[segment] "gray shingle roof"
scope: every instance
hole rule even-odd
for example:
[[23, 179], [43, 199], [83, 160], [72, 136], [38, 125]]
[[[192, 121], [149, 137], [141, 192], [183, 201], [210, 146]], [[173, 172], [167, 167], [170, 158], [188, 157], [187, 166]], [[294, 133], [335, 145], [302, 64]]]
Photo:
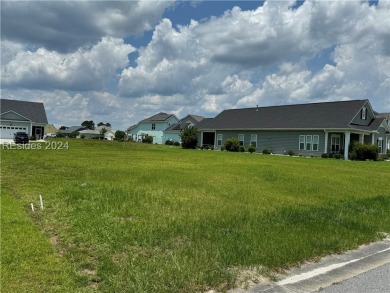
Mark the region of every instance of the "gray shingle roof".
[[[165, 131], [179, 131], [185, 128], [192, 123], [192, 124], [196, 126], [198, 123], [204, 119], [205, 119], [203, 116], [195, 115], [190, 114], [185, 117], [181, 119], [179, 123], [176, 123], [167, 128]], [[188, 122], [189, 121], [191, 122]]]
[[157, 114], [147, 118], [141, 121], [142, 122], [152, 122], [165, 121], [171, 117], [172, 115], [173, 114], [169, 114], [161, 112]]
[[5, 113], [11, 111], [13, 111], [21, 115], [35, 123], [39, 123], [46, 124], [48, 123], [46, 114], [45, 109], [43, 103], [37, 102], [32, 102], [4, 99], [0, 99], [0, 112]]
[[332, 129], [343, 128], [349, 128], [349, 124], [358, 112], [368, 100], [354, 100], [350, 101], [328, 102], [320, 103], [302, 104], [253, 108], [224, 110], [213, 119], [206, 119], [200, 122], [197, 127], [202, 130], [213, 129], [225, 130], [232, 129], [317, 129], [328, 128]]

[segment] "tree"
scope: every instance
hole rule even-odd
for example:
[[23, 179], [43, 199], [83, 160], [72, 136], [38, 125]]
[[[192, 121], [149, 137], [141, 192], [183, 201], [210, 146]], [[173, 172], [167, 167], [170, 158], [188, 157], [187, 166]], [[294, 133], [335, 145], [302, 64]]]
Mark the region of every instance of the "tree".
[[104, 135], [107, 131], [107, 129], [103, 127], [100, 131], [100, 133], [104, 139]]
[[95, 125], [93, 121], [91, 120], [87, 121], [89, 120], [84, 121], [81, 125], [82, 126], [83, 126], [89, 129], [93, 130], [95, 129]]
[[196, 148], [198, 141], [198, 129], [195, 127], [190, 125], [180, 131], [180, 136], [182, 144], [182, 148], [188, 149], [192, 149]]
[[108, 123], [99, 122], [97, 125], [98, 127], [103, 126], [111, 127], [111, 124], [107, 122]]
[[124, 131], [118, 130], [115, 132], [115, 140], [120, 141], [124, 141], [125, 133]]
[[79, 132], [76, 131], [72, 132], [69, 136], [69, 138], [76, 138], [79, 134]]

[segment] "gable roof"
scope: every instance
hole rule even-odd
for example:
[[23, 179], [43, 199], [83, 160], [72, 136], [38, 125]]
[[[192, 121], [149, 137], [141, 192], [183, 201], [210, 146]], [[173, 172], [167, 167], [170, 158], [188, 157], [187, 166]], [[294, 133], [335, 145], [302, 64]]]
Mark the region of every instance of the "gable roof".
[[331, 129], [350, 128], [355, 128], [349, 124], [359, 111], [369, 100], [353, 100], [351, 101], [325, 102], [321, 103], [302, 104], [278, 106], [237, 109], [224, 110], [213, 119], [205, 119], [198, 124], [198, 128], [202, 130], [211, 130], [216, 129], [220, 130], [235, 129], [322, 129], [327, 128]]
[[83, 126], [73, 126], [69, 127], [64, 130], [61, 130], [59, 131], [65, 134], [71, 134], [71, 133], [76, 131], [79, 132], [83, 130], [86, 130], [87, 128]]
[[[198, 123], [204, 119], [206, 119], [202, 116], [194, 115], [190, 114], [181, 119], [179, 123], [176, 123], [167, 128], [165, 131], [179, 131], [187, 127], [187, 126], [192, 124], [196, 126]], [[192, 122], [187, 122], [190, 120]]]
[[45, 109], [43, 103], [37, 102], [33, 102], [14, 100], [4, 99], [0, 99], [0, 112], [3, 113], [7, 112], [12, 111], [30, 120], [34, 123], [39, 123], [46, 124], [48, 123], [46, 114]]
[[161, 112], [157, 114], [140, 121], [141, 122], [163, 122], [167, 120], [171, 117], [173, 116], [173, 114], [169, 114]]

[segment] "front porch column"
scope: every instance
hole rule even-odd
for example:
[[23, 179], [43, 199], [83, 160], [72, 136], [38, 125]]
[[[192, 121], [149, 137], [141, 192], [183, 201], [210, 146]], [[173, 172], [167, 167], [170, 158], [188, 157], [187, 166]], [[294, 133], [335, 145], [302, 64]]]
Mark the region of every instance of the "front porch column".
[[374, 133], [371, 134], [372, 138], [372, 142], [370, 143], [375, 144], [375, 137]]
[[364, 142], [364, 134], [359, 134], [359, 142], [363, 144]]
[[328, 143], [328, 133], [329, 132], [325, 131], [325, 142], [324, 149], [324, 153], [327, 153]]
[[348, 160], [349, 147], [350, 141], [350, 132], [345, 132], [345, 136], [344, 149], [344, 159], [347, 160]]

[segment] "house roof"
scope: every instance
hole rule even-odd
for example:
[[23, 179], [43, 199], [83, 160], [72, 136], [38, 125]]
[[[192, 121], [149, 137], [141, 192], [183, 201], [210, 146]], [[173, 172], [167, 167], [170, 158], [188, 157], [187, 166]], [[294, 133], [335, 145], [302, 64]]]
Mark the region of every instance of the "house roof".
[[230, 129], [314, 129], [331, 128], [329, 129], [351, 128], [350, 123], [360, 110], [369, 100], [353, 100], [351, 101], [325, 102], [321, 103], [302, 104], [278, 106], [249, 108], [241, 109], [232, 109], [223, 111], [213, 119], [205, 119], [199, 123], [197, 127], [202, 130], [213, 129], [225, 130]]
[[[181, 119], [179, 123], [176, 123], [167, 128], [165, 131], [179, 131], [187, 127], [187, 126], [192, 124], [196, 126], [198, 123], [204, 119], [206, 119], [202, 116], [194, 115], [190, 114]], [[194, 122], [194, 123], [187, 122], [190, 120]]]
[[0, 110], [1, 114], [11, 111], [21, 115], [26, 118], [30, 120], [34, 123], [39, 123], [46, 124], [48, 123], [46, 114], [44, 104], [40, 102], [32, 102], [16, 100], [2, 99], [0, 101]]
[[65, 130], [61, 130], [59, 131], [65, 134], [69, 134], [73, 132], [78, 131], [78, 132], [82, 130], [86, 130], [88, 128], [81, 126], [73, 126], [69, 127]]
[[140, 121], [141, 122], [163, 122], [169, 119], [174, 114], [169, 114], [161, 112], [157, 114]]

